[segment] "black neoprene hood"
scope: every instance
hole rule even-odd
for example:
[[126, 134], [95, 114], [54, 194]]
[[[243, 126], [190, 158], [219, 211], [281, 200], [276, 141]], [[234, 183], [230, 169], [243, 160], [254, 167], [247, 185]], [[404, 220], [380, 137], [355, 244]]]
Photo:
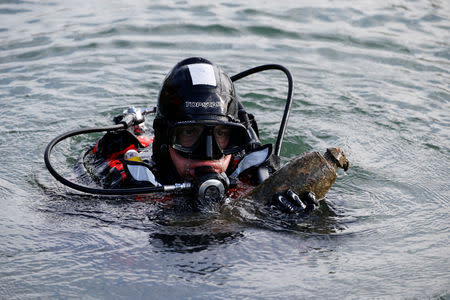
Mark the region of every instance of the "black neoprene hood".
[[156, 119], [163, 119], [171, 123], [183, 121], [206, 121], [206, 120], [238, 122], [238, 103], [234, 87], [232, 82], [228, 75], [218, 66], [203, 58], [196, 57], [192, 57], [179, 62], [166, 77], [161, 88], [158, 99], [158, 107]]

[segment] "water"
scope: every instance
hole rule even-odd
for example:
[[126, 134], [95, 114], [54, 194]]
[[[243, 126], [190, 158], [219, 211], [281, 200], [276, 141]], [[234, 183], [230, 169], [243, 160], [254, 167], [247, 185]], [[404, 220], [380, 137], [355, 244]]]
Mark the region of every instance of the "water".
[[[430, 0], [403, 1], [223, 1], [212, 4], [208, 1], [64, 1], [0, 1], [0, 143], [1, 168], [0, 178], [0, 299], [59, 298], [113, 299], [118, 298], [235, 298], [355, 298], [449, 298], [450, 274], [449, 226], [450, 114], [450, 6], [448, 1]], [[288, 67], [294, 76], [296, 93], [282, 154], [283, 163], [302, 152], [335, 146], [342, 147], [351, 161], [351, 169], [342, 174], [325, 199], [333, 213], [298, 221], [295, 226], [281, 219], [257, 220], [219, 216], [192, 216], [164, 209], [164, 203], [155, 204], [130, 198], [105, 198], [79, 194], [58, 184], [47, 171], [42, 160], [45, 145], [56, 135], [71, 129], [109, 125], [113, 116], [129, 106], [145, 107], [155, 105], [159, 87], [165, 75], [177, 61], [193, 55], [205, 57], [220, 65], [231, 75], [261, 64], [278, 63]], [[275, 142], [287, 86], [283, 73], [271, 71], [241, 80], [236, 85], [244, 104], [258, 119], [264, 142]], [[91, 135], [73, 139], [57, 148], [52, 160], [66, 175], [82, 150], [99, 136]]]

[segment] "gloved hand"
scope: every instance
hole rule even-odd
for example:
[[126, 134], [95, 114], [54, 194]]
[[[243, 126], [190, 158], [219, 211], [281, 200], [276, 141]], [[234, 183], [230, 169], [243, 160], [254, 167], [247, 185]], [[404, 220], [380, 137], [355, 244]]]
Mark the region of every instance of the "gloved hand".
[[286, 213], [308, 213], [312, 211], [318, 207], [318, 202], [313, 192], [307, 191], [302, 193], [298, 195], [292, 190], [288, 189], [288, 190], [282, 193], [277, 193], [273, 195], [272, 200], [270, 204], [272, 208], [280, 210]]

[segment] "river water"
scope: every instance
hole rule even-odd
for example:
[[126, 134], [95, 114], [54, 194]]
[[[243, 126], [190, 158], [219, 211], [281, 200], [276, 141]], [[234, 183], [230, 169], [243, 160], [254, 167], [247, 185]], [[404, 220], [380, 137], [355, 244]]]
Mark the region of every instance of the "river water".
[[[450, 3], [444, 0], [334, 1], [206, 1], [37, 1], [3, 0], [0, 4], [0, 158], [0, 299], [56, 298], [113, 299], [212, 299], [384, 298], [409, 299], [450, 298], [449, 198], [450, 144]], [[43, 161], [43, 152], [48, 142], [57, 135], [72, 129], [110, 125], [113, 117], [128, 106], [147, 107], [155, 105], [159, 87], [165, 75], [176, 62], [191, 56], [203, 56], [220, 65], [231, 75], [261, 64], [276, 63], [289, 67], [295, 80], [295, 97], [281, 154], [283, 163], [306, 151], [323, 151], [328, 147], [342, 147], [352, 164], [347, 173], [342, 172], [325, 199], [330, 212], [299, 220], [239, 218], [182, 214], [164, 210], [164, 206], [130, 197], [104, 197], [84, 195], [61, 185], [48, 173]], [[263, 142], [275, 142], [288, 84], [282, 72], [269, 71], [240, 80], [235, 84], [243, 103], [258, 119]], [[51, 161], [68, 176], [73, 176], [71, 168], [84, 148], [99, 137], [95, 134], [73, 138], [56, 149]]]

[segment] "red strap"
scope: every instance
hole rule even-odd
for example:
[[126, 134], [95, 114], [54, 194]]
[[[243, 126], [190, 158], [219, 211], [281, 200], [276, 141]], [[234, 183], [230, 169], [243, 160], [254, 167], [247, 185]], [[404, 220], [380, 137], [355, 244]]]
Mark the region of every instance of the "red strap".
[[153, 142], [154, 138], [155, 137], [150, 137], [146, 135], [139, 135], [141, 136], [137, 136], [137, 138], [141, 144], [142, 146], [147, 147]]
[[114, 168], [118, 170], [118, 171], [122, 171], [123, 169], [123, 165], [121, 161], [119, 160], [107, 160], [107, 162], [110, 168]]
[[123, 150], [112, 154], [109, 158], [108, 160], [114, 160], [118, 158], [120, 156], [124, 154], [129, 150], [136, 150], [135, 146], [133, 145], [131, 145], [129, 146]]
[[124, 167], [121, 161], [116, 159], [117, 160], [107, 160], [108, 165], [111, 169], [115, 169], [116, 171], [120, 173], [121, 179], [123, 181], [125, 181], [127, 177], [125, 170], [124, 172]]
[[235, 170], [238, 164], [241, 160], [242, 159], [239, 159], [234, 156], [232, 156], [232, 160], [231, 162], [233, 170], [234, 168]]

